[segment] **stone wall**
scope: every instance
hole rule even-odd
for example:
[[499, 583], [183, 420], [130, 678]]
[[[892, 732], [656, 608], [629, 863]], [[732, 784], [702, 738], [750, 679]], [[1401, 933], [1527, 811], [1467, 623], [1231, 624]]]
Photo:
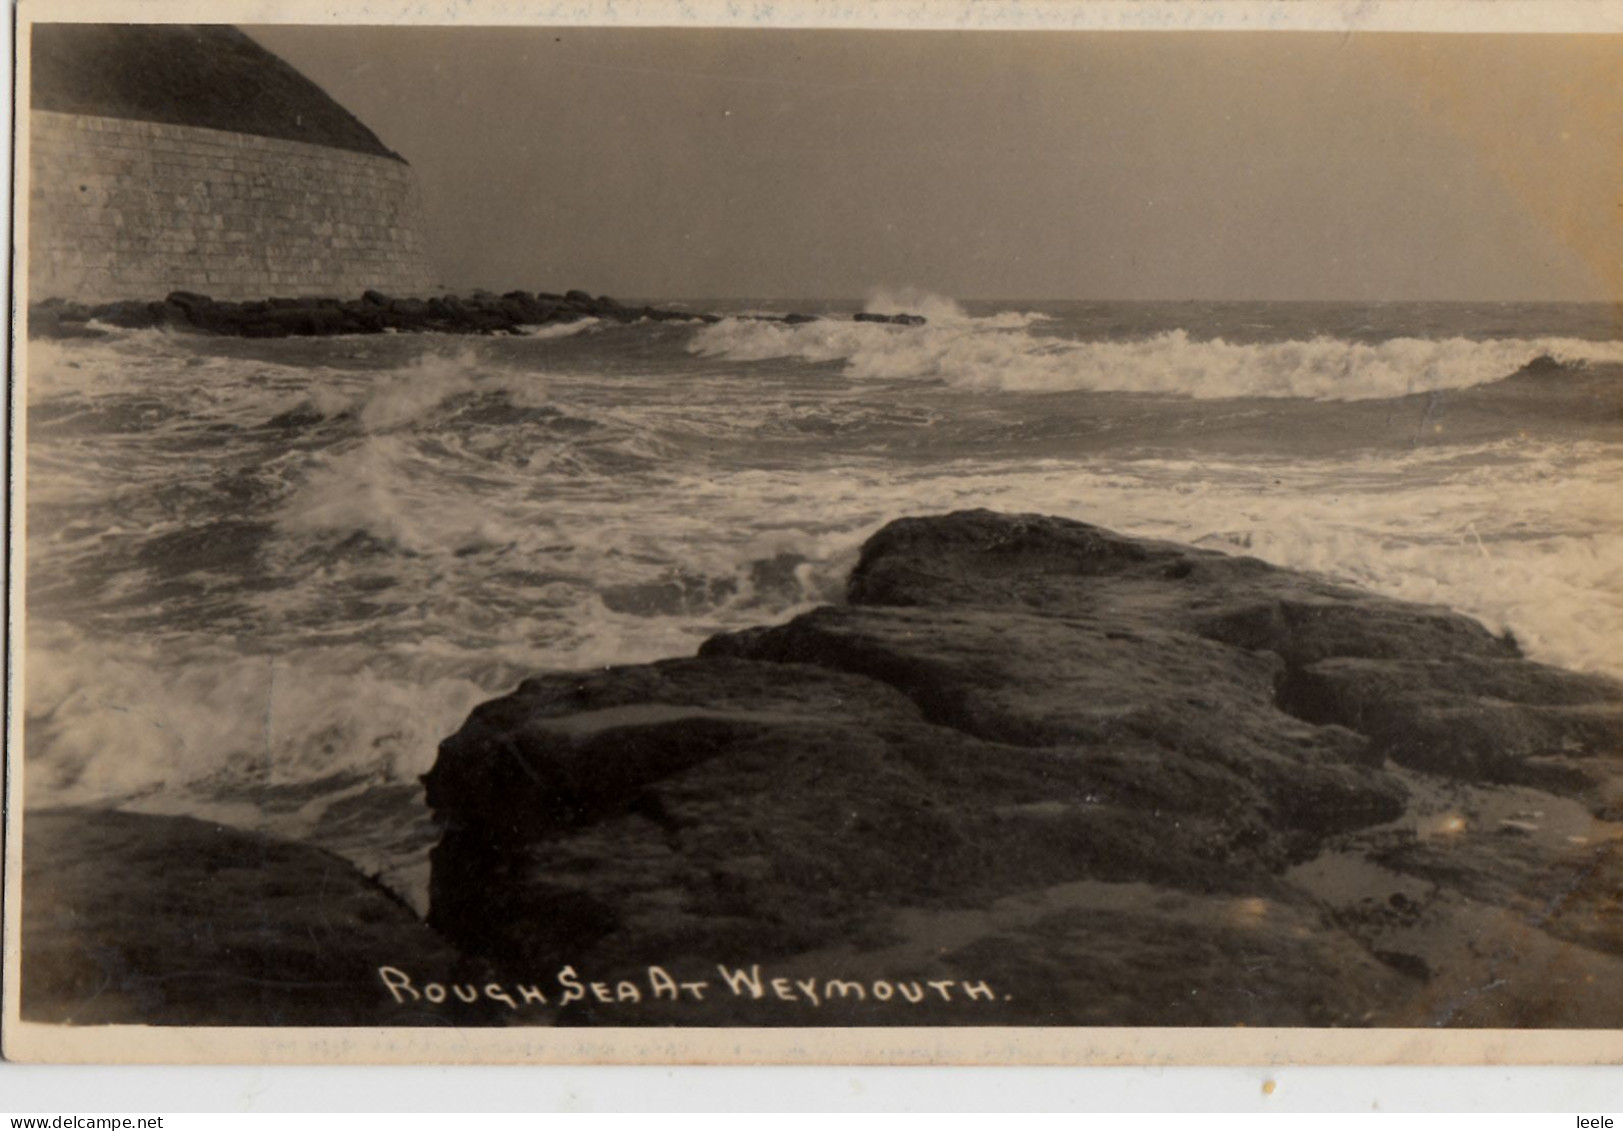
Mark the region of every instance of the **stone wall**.
[[215, 130], [105, 117], [32, 111], [28, 284], [32, 301], [56, 296], [85, 301], [159, 297], [179, 288], [226, 299], [313, 295], [355, 295], [368, 288], [419, 295], [433, 288], [419, 225], [420, 204], [412, 170], [402, 161], [303, 143]]

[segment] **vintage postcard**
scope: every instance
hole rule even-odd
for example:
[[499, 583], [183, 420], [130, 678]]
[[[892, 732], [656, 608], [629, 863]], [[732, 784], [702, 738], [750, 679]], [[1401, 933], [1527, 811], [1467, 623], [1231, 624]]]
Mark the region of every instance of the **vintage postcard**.
[[4, 1053], [23, 1060], [1045, 1063], [1623, 1061], [1623, 5], [1040, 4], [504, 5], [126, 4], [25, 1], [18, 29]]

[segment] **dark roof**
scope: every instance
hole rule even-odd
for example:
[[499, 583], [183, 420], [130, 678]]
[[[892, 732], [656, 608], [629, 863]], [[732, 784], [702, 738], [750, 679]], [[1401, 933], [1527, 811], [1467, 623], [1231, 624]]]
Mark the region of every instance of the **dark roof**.
[[35, 109], [209, 128], [304, 142], [399, 159], [376, 135], [310, 80], [237, 29], [226, 25], [36, 24], [32, 27], [32, 105]]

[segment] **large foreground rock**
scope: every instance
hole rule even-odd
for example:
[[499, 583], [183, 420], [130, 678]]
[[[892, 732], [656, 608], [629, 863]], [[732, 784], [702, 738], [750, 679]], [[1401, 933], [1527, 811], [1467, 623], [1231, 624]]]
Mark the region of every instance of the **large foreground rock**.
[[436, 1025], [489, 1022], [509, 1010], [487, 999], [457, 1014], [397, 999], [378, 976], [379, 965], [428, 969], [466, 984], [484, 985], [485, 964], [465, 960], [390, 893], [329, 852], [193, 819], [85, 808], [60, 808], [24, 813], [21, 1016], [27, 1021], [75, 1024], [255, 1025]]
[[[1513, 642], [1447, 610], [1393, 601], [1244, 558], [1125, 537], [1068, 520], [974, 512], [892, 523], [867, 543], [843, 605], [816, 610], [785, 625], [714, 638], [691, 660], [537, 677], [481, 708], [444, 744], [425, 785], [446, 833], [434, 854], [430, 922], [466, 951], [543, 980], [564, 968], [600, 985], [560, 1010], [564, 1023], [1368, 1025], [1623, 1024], [1623, 932], [1617, 898], [1623, 687], [1523, 660]], [[709, 984], [701, 991], [651, 995], [661, 976]]]

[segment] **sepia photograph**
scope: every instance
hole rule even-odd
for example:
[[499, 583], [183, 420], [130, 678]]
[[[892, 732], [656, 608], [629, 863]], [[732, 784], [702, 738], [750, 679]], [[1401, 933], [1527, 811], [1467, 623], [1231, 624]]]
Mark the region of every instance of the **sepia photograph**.
[[765, 27], [650, 6], [650, 18], [444, 20], [246, 4], [133, 23], [100, 6], [25, 2], [17, 29], [5, 1010], [7, 1056], [36, 1060], [379, 1059], [1041, 1061], [1279, 1056], [1623, 1060], [1623, 21], [1616, 6], [1550, 7], [1548, 25], [1356, 26], [1323, 5], [1252, 5], [1215, 27], [1185, 5], [1025, 8], [916, 7], [935, 22], [830, 21], [816, 4]]

